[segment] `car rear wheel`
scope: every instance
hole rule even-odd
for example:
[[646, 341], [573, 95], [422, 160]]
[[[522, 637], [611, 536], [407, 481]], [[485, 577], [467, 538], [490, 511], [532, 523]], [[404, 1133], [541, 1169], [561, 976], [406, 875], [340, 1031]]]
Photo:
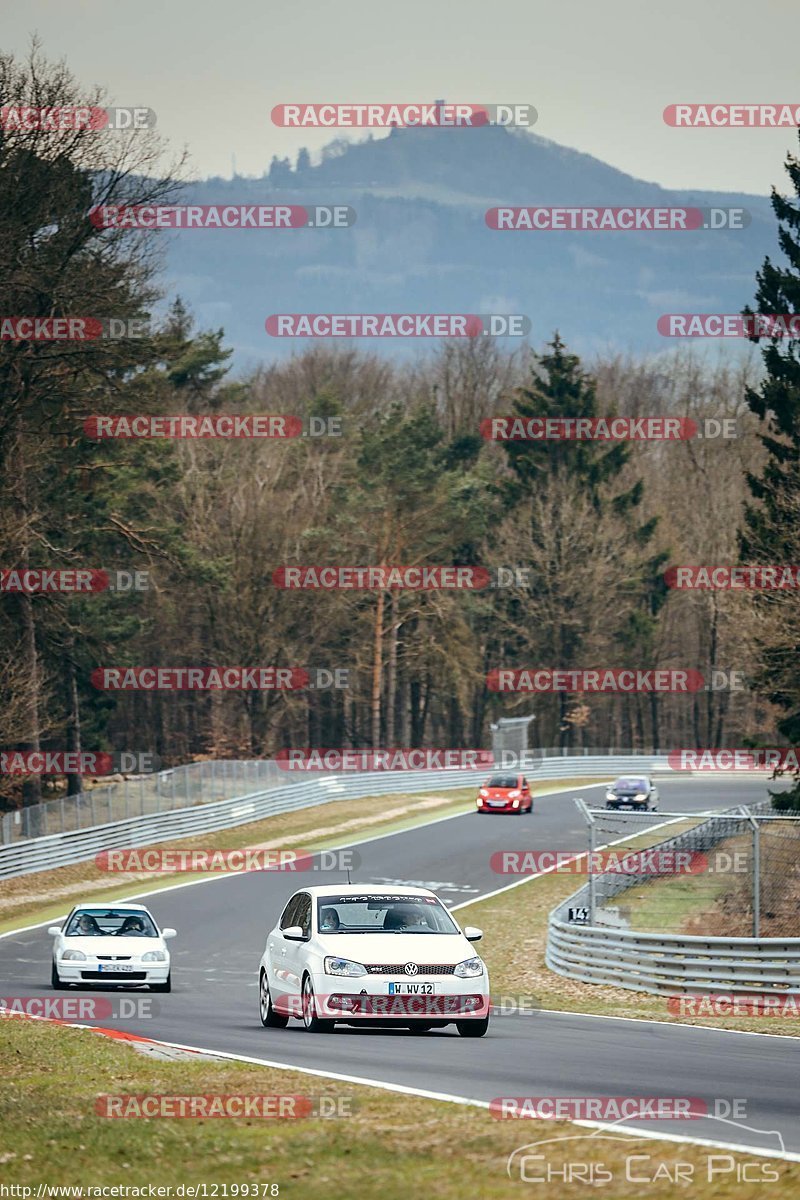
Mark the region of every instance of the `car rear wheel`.
[[460, 1036], [465, 1037], [475, 1038], [484, 1036], [487, 1032], [489, 1027], [489, 1017], [482, 1018], [455, 1022]]
[[259, 981], [259, 1008], [261, 1024], [265, 1027], [285, 1028], [288, 1023], [289, 1017], [276, 1011], [273, 1007], [269, 990], [266, 972], [262, 970]]
[[316, 999], [310, 977], [305, 975], [302, 986], [302, 1017], [304, 1026], [307, 1031], [312, 1033], [329, 1032], [333, 1027], [333, 1021], [320, 1018], [317, 1014]]
[[167, 993], [171, 992], [171, 973], [170, 971], [165, 982], [156, 984], [151, 984], [150, 987], [152, 991], [162, 993]]

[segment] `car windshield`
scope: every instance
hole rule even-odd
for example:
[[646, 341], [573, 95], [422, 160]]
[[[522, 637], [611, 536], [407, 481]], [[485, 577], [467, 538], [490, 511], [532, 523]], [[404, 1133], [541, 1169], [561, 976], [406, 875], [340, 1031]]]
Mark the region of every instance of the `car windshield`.
[[412, 932], [416, 934], [455, 934], [459, 931], [446, 909], [438, 900], [432, 897], [405, 895], [378, 895], [366, 893], [362, 895], [331, 895], [318, 898], [318, 927], [321, 934], [355, 934]]
[[140, 911], [121, 908], [110, 909], [103, 908], [81, 909], [72, 914], [64, 936], [103, 936], [158, 937], [158, 932], [149, 914]]
[[517, 777], [508, 775], [497, 775], [490, 778], [486, 786], [492, 788], [513, 789], [518, 787], [518, 781]]
[[648, 789], [647, 780], [640, 778], [619, 778], [614, 785], [614, 788], [623, 791], [627, 791], [646, 792]]

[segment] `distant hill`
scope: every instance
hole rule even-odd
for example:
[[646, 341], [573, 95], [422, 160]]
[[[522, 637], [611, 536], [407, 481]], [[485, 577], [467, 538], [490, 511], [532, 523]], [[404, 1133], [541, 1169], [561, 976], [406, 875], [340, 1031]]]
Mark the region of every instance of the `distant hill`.
[[[264, 317], [276, 312], [523, 312], [532, 319], [531, 343], [539, 346], [557, 326], [569, 344], [583, 354], [611, 346], [623, 350], [659, 350], [671, 345], [655, 331], [659, 314], [672, 311], [737, 311], [753, 297], [755, 272], [767, 252], [777, 257], [776, 225], [766, 196], [698, 191], [677, 193], [634, 178], [586, 154], [571, 150], [530, 133], [487, 128], [394, 130], [388, 137], [328, 146], [319, 164], [295, 170], [277, 161], [263, 178], [210, 179], [188, 185], [184, 200], [196, 203], [349, 203], [358, 213], [353, 229], [280, 231], [183, 231], [168, 235], [167, 274], [171, 291], [181, 292], [203, 326], [224, 326], [240, 369], [284, 355], [305, 343], [267, 337]], [[753, 215], [745, 230], [684, 232], [495, 232], [484, 224], [485, 209], [495, 205], [656, 205], [741, 206]], [[407, 353], [426, 344], [369, 339], [360, 344], [387, 354]]]

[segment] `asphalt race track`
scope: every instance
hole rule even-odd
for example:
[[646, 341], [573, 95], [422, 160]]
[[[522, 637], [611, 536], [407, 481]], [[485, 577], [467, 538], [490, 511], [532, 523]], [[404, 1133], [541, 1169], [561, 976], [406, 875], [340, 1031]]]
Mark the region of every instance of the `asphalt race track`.
[[[461, 1040], [454, 1027], [419, 1035], [406, 1031], [353, 1030], [341, 1025], [329, 1035], [308, 1035], [295, 1020], [284, 1030], [264, 1030], [259, 1023], [256, 972], [266, 935], [289, 895], [304, 883], [324, 883], [327, 875], [266, 872], [220, 877], [154, 894], [147, 903], [162, 926], [175, 925], [180, 935], [171, 945], [173, 992], [157, 996], [158, 1015], [148, 1020], [114, 1022], [115, 1027], [182, 1045], [484, 1102], [500, 1096], [635, 1096], [700, 1097], [711, 1107], [719, 1099], [747, 1101], [745, 1125], [713, 1119], [638, 1123], [642, 1130], [779, 1151], [781, 1134], [786, 1151], [800, 1154], [800, 1040], [766, 1035], [748, 1035], [670, 1024], [665, 1005], [664, 1024], [545, 1012], [494, 1017], [485, 1039]], [[534, 816], [479, 816], [472, 812], [400, 833], [355, 843], [362, 862], [352, 882], [417, 884], [432, 888], [453, 908], [514, 882], [490, 870], [490, 854], [498, 849], [586, 849], [586, 829], [572, 799], [578, 793], [590, 803], [600, 801], [600, 787], [536, 798]], [[54, 995], [49, 986], [51, 941], [43, 927], [0, 938], [0, 996]], [[659, 781], [662, 809], [688, 812], [753, 802], [766, 796], [761, 780], [697, 779]], [[547, 1135], [521, 1121], [520, 1144]], [[333, 883], [344, 878], [340, 872], [328, 876]]]

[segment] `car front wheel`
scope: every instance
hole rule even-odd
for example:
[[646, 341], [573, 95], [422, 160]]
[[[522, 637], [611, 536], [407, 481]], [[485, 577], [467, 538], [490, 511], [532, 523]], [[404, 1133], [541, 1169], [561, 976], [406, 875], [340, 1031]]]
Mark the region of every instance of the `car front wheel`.
[[305, 976], [302, 985], [302, 1017], [305, 1029], [311, 1033], [328, 1032], [333, 1028], [333, 1021], [320, 1018], [317, 1014], [316, 1000], [310, 976]]
[[151, 984], [150, 987], [153, 992], [166, 993], [171, 992], [171, 973], [170, 971], [165, 982], [156, 984]]
[[489, 1027], [489, 1020], [488, 1016], [482, 1019], [474, 1019], [455, 1022], [460, 1036], [464, 1037], [475, 1038], [484, 1036], [487, 1032]]
[[66, 985], [62, 984], [56, 968], [55, 961], [53, 961], [51, 969], [51, 987], [54, 989], [60, 989]]

